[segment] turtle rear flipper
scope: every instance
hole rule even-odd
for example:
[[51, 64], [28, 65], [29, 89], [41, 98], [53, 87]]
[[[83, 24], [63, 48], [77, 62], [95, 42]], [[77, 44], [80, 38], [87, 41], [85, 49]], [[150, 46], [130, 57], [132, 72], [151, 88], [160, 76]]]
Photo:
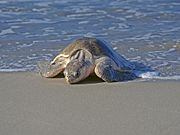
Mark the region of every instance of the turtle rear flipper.
[[132, 80], [136, 78], [137, 78], [135, 74], [131, 72], [126, 70], [120, 69], [116, 65], [112, 59], [105, 57], [107, 58], [104, 58], [100, 60], [97, 63], [95, 68], [95, 72], [98, 77], [107, 82], [114, 82], [125, 81]]

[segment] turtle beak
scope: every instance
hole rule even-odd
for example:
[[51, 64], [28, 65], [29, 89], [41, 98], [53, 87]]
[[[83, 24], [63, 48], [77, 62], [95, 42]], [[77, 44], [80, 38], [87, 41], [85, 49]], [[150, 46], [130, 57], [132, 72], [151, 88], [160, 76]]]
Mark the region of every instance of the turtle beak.
[[66, 79], [66, 82], [69, 84], [73, 84], [71, 83], [70, 82], [70, 81]]
[[73, 84], [77, 82], [77, 81], [72, 78], [74, 77], [68, 76], [65, 75], [65, 79], [68, 84]]
[[72, 80], [70, 78], [67, 74], [66, 69], [64, 72], [65, 79], [68, 84], [71, 84]]
[[69, 84], [73, 84], [73, 83], [72, 79], [71, 79], [67, 77], [65, 77], [66, 82]]

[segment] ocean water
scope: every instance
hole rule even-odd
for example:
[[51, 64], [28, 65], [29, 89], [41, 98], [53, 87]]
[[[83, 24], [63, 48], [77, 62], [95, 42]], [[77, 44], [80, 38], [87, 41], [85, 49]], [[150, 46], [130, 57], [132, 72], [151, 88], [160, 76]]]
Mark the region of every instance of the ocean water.
[[34, 71], [38, 61], [50, 60], [60, 52], [65, 47], [71, 42], [77, 38], [84, 36], [96, 37], [101, 38], [111, 44], [114, 49], [127, 59], [133, 62], [137, 62], [142, 63], [160, 73], [161, 77], [172, 79], [180, 78], [180, 0], [102, 0], [75, 0], [1, 0], [0, 3], [0, 72], [13, 71]]

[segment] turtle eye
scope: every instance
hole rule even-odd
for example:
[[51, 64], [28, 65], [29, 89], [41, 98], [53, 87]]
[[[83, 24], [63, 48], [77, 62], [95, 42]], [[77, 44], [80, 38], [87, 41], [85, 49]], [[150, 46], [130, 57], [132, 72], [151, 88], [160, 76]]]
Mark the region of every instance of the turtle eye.
[[80, 76], [79, 75], [79, 73], [77, 72], [73, 72], [73, 76], [76, 77]]

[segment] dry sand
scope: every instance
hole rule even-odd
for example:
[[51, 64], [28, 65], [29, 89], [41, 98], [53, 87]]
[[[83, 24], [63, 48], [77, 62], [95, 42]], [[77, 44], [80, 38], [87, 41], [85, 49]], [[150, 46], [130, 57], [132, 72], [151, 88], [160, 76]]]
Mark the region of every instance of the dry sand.
[[94, 78], [85, 81], [80, 84], [73, 85], [69, 85], [65, 83], [64, 79], [60, 78], [50, 79], [42, 78], [38, 75], [34, 73], [0, 73], [0, 135], [180, 135], [180, 81], [138, 81], [115, 83], [106, 83]]

